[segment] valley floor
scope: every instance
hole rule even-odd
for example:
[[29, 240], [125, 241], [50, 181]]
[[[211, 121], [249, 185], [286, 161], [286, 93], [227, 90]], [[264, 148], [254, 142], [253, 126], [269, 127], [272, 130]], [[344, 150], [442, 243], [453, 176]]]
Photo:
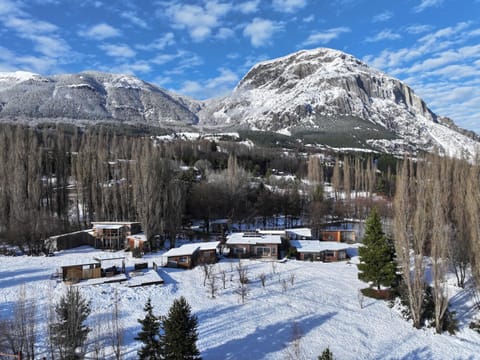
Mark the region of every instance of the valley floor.
[[[204, 359], [290, 359], [295, 352], [292, 342], [296, 328], [301, 335], [300, 350], [305, 359], [316, 359], [328, 346], [336, 359], [480, 359], [480, 335], [468, 328], [472, 304], [467, 292], [451, 287], [452, 303], [459, 319], [460, 331], [455, 335], [436, 335], [433, 329], [417, 330], [385, 302], [364, 297], [361, 309], [358, 293], [366, 285], [357, 279], [356, 257], [350, 262], [330, 263], [302, 262], [291, 260], [283, 262], [264, 262], [244, 259], [241, 264], [248, 268], [248, 295], [244, 305], [237, 291], [239, 283], [236, 268], [239, 260], [223, 260], [215, 266], [218, 290], [216, 298], [212, 299], [208, 287], [203, 287], [203, 272], [201, 267], [189, 270], [163, 268], [158, 271], [165, 281], [164, 285], [130, 288], [124, 283], [81, 286], [82, 294], [92, 302], [92, 312], [88, 319], [89, 325], [98, 335], [104, 332], [116, 289], [121, 299], [121, 319], [125, 332], [123, 351], [124, 359], [135, 359], [140, 344], [133, 340], [140, 328], [137, 319], [144, 317], [143, 307], [148, 298], [152, 299], [155, 315], [166, 314], [174, 299], [184, 295], [198, 317], [199, 349]], [[60, 252], [54, 257], [0, 257], [0, 318], [10, 317], [20, 288], [25, 283], [27, 295], [36, 296], [39, 334], [37, 356], [46, 355], [45, 329], [48, 303], [57, 302], [65, 290], [66, 284], [51, 277], [61, 265], [84, 259], [88, 261], [100, 251], [86, 247]], [[220, 274], [223, 269], [226, 274], [226, 287], [224, 290]], [[258, 276], [266, 273], [266, 284], [263, 288]], [[133, 259], [127, 257], [126, 269], [133, 268]], [[151, 267], [156, 255], [150, 255], [146, 257]], [[105, 357], [111, 359], [111, 349], [107, 347]]]

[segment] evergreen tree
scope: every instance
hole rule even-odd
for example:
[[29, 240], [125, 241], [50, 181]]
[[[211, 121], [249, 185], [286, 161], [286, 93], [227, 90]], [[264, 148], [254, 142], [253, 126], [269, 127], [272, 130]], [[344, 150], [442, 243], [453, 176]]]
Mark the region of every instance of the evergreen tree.
[[161, 355], [162, 344], [160, 332], [161, 326], [161, 322], [159, 318], [153, 314], [153, 308], [151, 304], [151, 299], [149, 298], [144, 308], [146, 314], [144, 319], [138, 319], [138, 321], [142, 326], [142, 328], [135, 339], [140, 341], [144, 344], [138, 352], [139, 359], [149, 360], [164, 359]]
[[362, 241], [363, 245], [359, 249], [360, 263], [358, 266], [359, 271], [358, 278], [366, 282], [373, 282], [379, 291], [381, 285], [387, 286], [391, 286], [396, 276], [396, 268], [391, 244], [389, 242], [383, 231], [380, 217], [376, 209], [373, 209], [366, 221], [365, 235]]
[[328, 347], [322, 352], [321, 356], [319, 356], [318, 360], [333, 360], [333, 354]]
[[164, 359], [169, 360], [201, 360], [200, 354], [197, 348], [196, 343], [198, 337], [197, 330], [197, 318], [195, 315], [191, 315], [191, 308], [183, 296], [178, 299], [174, 300], [167, 316], [163, 322], [164, 329], [163, 344], [163, 349]]
[[69, 287], [65, 295], [60, 300], [55, 309], [58, 321], [52, 325], [52, 339], [53, 345], [57, 348], [61, 359], [69, 360], [77, 358], [78, 352], [83, 352], [86, 339], [90, 329], [84, 323], [91, 311], [89, 302], [81, 295], [77, 287]]

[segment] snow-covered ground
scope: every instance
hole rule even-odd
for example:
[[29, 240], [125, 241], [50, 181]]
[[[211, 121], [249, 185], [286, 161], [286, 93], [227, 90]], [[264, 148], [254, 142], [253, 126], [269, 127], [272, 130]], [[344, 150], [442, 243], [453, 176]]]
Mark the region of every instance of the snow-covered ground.
[[[92, 328], [108, 316], [116, 289], [121, 300], [121, 320], [125, 329], [123, 359], [136, 359], [139, 345], [134, 339], [140, 328], [137, 319], [144, 317], [143, 306], [150, 296], [156, 314], [166, 314], [174, 299], [184, 295], [199, 320], [199, 339], [197, 344], [204, 359], [285, 359], [294, 352], [289, 351], [295, 326], [299, 328], [302, 335], [301, 350], [306, 359], [316, 359], [328, 345], [337, 359], [480, 359], [480, 335], [469, 329], [468, 324], [472, 313], [468, 294], [454, 289], [450, 292], [460, 321], [460, 331], [455, 335], [436, 335], [433, 329], [416, 330], [396, 310], [389, 307], [386, 302], [365, 298], [361, 309], [358, 290], [366, 285], [357, 279], [356, 257], [351, 262], [329, 263], [292, 261], [280, 262], [265, 262], [242, 259], [242, 265], [248, 268], [248, 296], [244, 305], [236, 291], [238, 287], [237, 260], [223, 260], [216, 266], [218, 293], [215, 299], [211, 299], [208, 287], [203, 287], [203, 274], [201, 266], [191, 270], [161, 269], [160, 273], [165, 281], [164, 285], [130, 288], [124, 283], [81, 286], [81, 293], [92, 302], [92, 312], [88, 320]], [[51, 278], [60, 265], [75, 262], [80, 259], [89, 260], [101, 252], [87, 246], [57, 253], [54, 257], [0, 257], [0, 318], [10, 317], [21, 286], [25, 283], [27, 294], [34, 295], [37, 303], [38, 329], [43, 332], [49, 300], [57, 301], [65, 291], [66, 284]], [[45, 337], [40, 334], [38, 356], [45, 354]], [[264, 289], [258, 276], [263, 273], [268, 275]], [[226, 289], [224, 289], [220, 274], [223, 269], [226, 274]], [[133, 260], [127, 257], [126, 261], [127, 271], [133, 267]], [[149, 266], [159, 255], [148, 255]], [[106, 358], [110, 357], [111, 349], [106, 349]]]

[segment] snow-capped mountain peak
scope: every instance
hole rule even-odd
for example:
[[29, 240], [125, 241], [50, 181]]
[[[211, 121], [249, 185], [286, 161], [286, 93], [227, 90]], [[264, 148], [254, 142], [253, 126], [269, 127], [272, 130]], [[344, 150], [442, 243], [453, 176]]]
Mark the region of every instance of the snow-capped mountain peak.
[[[432, 112], [421, 98], [406, 84], [380, 71], [371, 68], [363, 62], [350, 55], [337, 50], [322, 48], [311, 50], [302, 50], [286, 56], [256, 64], [243, 78], [230, 95], [216, 102], [211, 102], [200, 114], [200, 123], [205, 125], [246, 127], [252, 129], [288, 132], [297, 129], [309, 129], [319, 132], [333, 132], [348, 137], [355, 137], [357, 126], [372, 134], [366, 141], [373, 148], [385, 150], [431, 150], [435, 148], [452, 155], [456, 154], [459, 147], [465, 152], [472, 154], [476, 151], [477, 142], [439, 123], [437, 115]], [[389, 134], [386, 139], [374, 133], [382, 130]]]

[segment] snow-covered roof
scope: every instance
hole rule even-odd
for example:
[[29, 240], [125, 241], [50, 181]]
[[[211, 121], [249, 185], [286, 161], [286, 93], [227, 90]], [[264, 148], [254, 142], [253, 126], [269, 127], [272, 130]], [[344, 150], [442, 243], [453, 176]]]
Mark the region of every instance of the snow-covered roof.
[[84, 258], [77, 258], [75, 259], [63, 262], [61, 266], [62, 268], [65, 267], [82, 266], [86, 266], [99, 264], [99, 261], [95, 260], [88, 260]]
[[293, 228], [289, 229], [286, 229], [285, 232], [290, 233], [303, 237], [312, 237], [311, 230], [310, 228]]
[[119, 229], [125, 226], [124, 224], [94, 224], [94, 228], [97, 229]]
[[281, 235], [279, 236], [285, 235], [285, 230], [264, 230], [258, 229], [256, 232], [260, 234], [269, 235]]
[[281, 239], [280, 235], [262, 234], [252, 234], [252, 235], [244, 233], [234, 233], [226, 237], [228, 238], [226, 242], [228, 245], [243, 244], [253, 245], [260, 244], [281, 244]]
[[115, 260], [120, 260], [125, 259], [125, 255], [123, 255], [115, 253], [103, 253], [100, 255], [98, 255], [93, 258], [93, 259], [102, 262], [100, 261]]
[[144, 233], [137, 233], [139, 234], [130, 235], [126, 238], [129, 239], [134, 239], [140, 241], [147, 241], [147, 239]]
[[214, 242], [202, 242], [189, 244], [185, 244], [177, 248], [171, 249], [161, 256], [167, 257], [180, 256], [186, 256], [193, 255], [197, 250], [201, 251], [214, 250], [217, 248], [220, 243], [218, 240]]
[[336, 242], [323, 241], [315, 240], [291, 240], [290, 244], [297, 249], [298, 252], [312, 252], [316, 253], [331, 250], [329, 251], [345, 250], [351, 247], [348, 244]]

